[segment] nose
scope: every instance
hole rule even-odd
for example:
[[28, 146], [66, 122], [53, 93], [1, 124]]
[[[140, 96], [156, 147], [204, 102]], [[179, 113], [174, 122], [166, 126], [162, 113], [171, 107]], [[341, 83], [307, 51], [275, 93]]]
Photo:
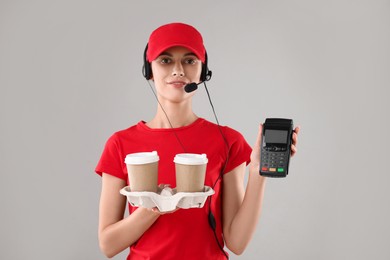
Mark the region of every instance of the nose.
[[175, 62], [175, 66], [173, 68], [172, 72], [172, 76], [177, 76], [182, 77], [186, 74], [184, 74], [184, 69], [181, 63], [182, 62]]

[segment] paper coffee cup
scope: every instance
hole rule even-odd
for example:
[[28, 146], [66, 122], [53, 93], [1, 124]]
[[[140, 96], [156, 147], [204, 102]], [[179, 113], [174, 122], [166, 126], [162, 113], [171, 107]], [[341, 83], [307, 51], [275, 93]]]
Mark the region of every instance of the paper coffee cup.
[[176, 175], [176, 188], [177, 192], [202, 192], [204, 189], [204, 187], [206, 168], [208, 161], [206, 154], [200, 154], [185, 153], [181, 154], [177, 154], [174, 159]]
[[158, 184], [158, 165], [159, 157], [156, 151], [151, 152], [144, 152], [128, 154], [125, 159], [125, 162], [127, 167], [129, 183], [131, 191], [146, 191], [157, 192]]

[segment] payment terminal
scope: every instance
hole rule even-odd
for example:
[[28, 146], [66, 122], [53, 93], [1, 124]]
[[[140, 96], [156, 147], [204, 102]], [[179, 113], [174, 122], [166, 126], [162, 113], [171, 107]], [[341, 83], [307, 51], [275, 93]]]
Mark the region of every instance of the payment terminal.
[[270, 177], [286, 177], [288, 173], [289, 162], [290, 156], [292, 139], [293, 127], [293, 119], [275, 118], [267, 118], [263, 126], [261, 146], [260, 171], [260, 175]]

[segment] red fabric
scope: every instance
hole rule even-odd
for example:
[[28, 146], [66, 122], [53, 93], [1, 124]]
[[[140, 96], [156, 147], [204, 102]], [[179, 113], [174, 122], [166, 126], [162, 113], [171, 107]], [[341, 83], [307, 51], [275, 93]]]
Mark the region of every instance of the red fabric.
[[[188, 126], [174, 129], [151, 129], [142, 122], [125, 130], [120, 131], [111, 136], [107, 142], [100, 160], [95, 170], [98, 174], [107, 173], [127, 181], [127, 170], [124, 161], [126, 155], [130, 153], [139, 152], [157, 151], [160, 157], [158, 183], [168, 184], [172, 187], [176, 187], [175, 176], [175, 171], [173, 159], [176, 154], [184, 152], [175, 136], [174, 130], [188, 153], [207, 153], [208, 161], [206, 173], [205, 185], [212, 187], [216, 181], [225, 162], [227, 149], [217, 125], [200, 118]], [[214, 234], [208, 222], [208, 205], [208, 199], [202, 209], [181, 209], [171, 214], [162, 215], [142, 236], [132, 247], [128, 259], [184, 259], [188, 260], [195, 259], [225, 259], [215, 239]], [[251, 148], [240, 133], [228, 127], [221, 127], [229, 145], [229, 158], [225, 173], [230, 171], [244, 162], [249, 163]], [[212, 203], [211, 208], [217, 222], [216, 232], [221, 245], [223, 245], [221, 218], [221, 180], [214, 188], [215, 193], [212, 197]], [[137, 208], [129, 206], [129, 211], [133, 212]]]
[[186, 47], [190, 50], [205, 64], [205, 48], [203, 44], [203, 39], [201, 35], [195, 28], [190, 25], [185, 24], [181, 23], [171, 23], [161, 26], [152, 32], [148, 41], [147, 58], [148, 61], [151, 62], [157, 58], [161, 53], [171, 47], [178, 46]]

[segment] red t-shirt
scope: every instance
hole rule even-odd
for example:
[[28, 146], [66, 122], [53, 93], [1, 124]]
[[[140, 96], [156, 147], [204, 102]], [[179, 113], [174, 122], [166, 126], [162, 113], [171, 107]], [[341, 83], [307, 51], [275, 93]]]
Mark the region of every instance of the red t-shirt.
[[[217, 125], [200, 118], [188, 126], [172, 129], [151, 129], [142, 121], [132, 127], [115, 133], [108, 139], [99, 162], [95, 170], [98, 174], [106, 173], [128, 181], [126, 166], [124, 162], [126, 155], [130, 153], [157, 151], [160, 158], [158, 169], [158, 184], [171, 184], [171, 187], [176, 187], [174, 158], [177, 153], [207, 153], [208, 161], [206, 172], [205, 185], [213, 187], [218, 178], [227, 158], [227, 151], [229, 151], [229, 158], [224, 174], [245, 162], [249, 164], [251, 149], [240, 133], [228, 127], [222, 125], [220, 129]], [[156, 222], [130, 247], [130, 253], [127, 259], [158, 259], [203, 260], [210, 259], [217, 260], [226, 258], [219, 248], [212, 229], [208, 222], [209, 200], [207, 200], [203, 208], [185, 209], [180, 209], [173, 213], [160, 216]], [[221, 181], [218, 181], [214, 188], [215, 192], [211, 200], [211, 208], [216, 220], [216, 233], [220, 244], [224, 246], [222, 233], [221, 196]], [[224, 133], [229, 146], [228, 150], [220, 131]], [[138, 208], [129, 205], [130, 214]], [[186, 150], [185, 152], [177, 139], [175, 133], [180, 140]]]

